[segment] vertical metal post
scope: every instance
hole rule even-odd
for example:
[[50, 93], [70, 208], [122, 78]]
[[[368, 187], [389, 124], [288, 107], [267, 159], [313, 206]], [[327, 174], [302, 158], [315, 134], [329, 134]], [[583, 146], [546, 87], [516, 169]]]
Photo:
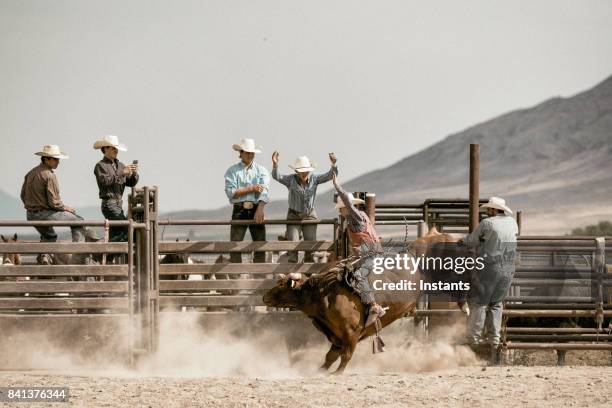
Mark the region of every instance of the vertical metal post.
[[134, 232], [133, 221], [130, 218], [128, 228], [128, 252], [127, 256], [128, 274], [128, 329], [129, 355], [129, 366], [133, 368], [135, 361], [134, 331], [136, 323], [134, 320], [134, 306], [135, 301], [134, 296], [134, 275], [133, 271], [134, 265], [134, 244], [133, 236]]
[[145, 231], [143, 231], [144, 243], [144, 249], [143, 260], [144, 260], [142, 280], [144, 284], [142, 294], [143, 311], [145, 312], [143, 315], [143, 327], [146, 338], [144, 340], [146, 345], [145, 348], [148, 352], [152, 352], [152, 329], [151, 290], [151, 230], [149, 220], [150, 203], [149, 196], [149, 186], [144, 186], [143, 207], [143, 214], [145, 226]]
[[152, 303], [153, 325], [153, 351], [157, 351], [159, 344], [159, 333], [160, 329], [159, 314], [159, 253], [158, 230], [158, 210], [159, 188], [155, 185], [154, 190], [152, 220], [151, 240], [153, 247], [151, 263], [153, 268], [152, 279], [152, 294], [151, 299]]
[[417, 237], [421, 237], [426, 235], [428, 231], [427, 229], [427, 225], [425, 221], [419, 221], [418, 225], [417, 226]]
[[366, 212], [372, 224], [375, 224], [375, 215], [376, 211], [375, 207], [376, 203], [376, 195], [373, 193], [366, 193], [365, 196], [365, 202]]
[[472, 232], [477, 226], [479, 222], [479, 192], [480, 170], [480, 148], [478, 144], [470, 144], [470, 154], [469, 158], [470, 162], [469, 181], [469, 232]]
[[[415, 317], [415, 326], [421, 329], [422, 333], [423, 339], [427, 339], [427, 329], [429, 321], [427, 316], [423, 317]], [[428, 310], [428, 294], [421, 294], [417, 301], [417, 310]], [[426, 235], [428, 231], [428, 227], [426, 221], [419, 221], [417, 228], [417, 238], [421, 237]]]

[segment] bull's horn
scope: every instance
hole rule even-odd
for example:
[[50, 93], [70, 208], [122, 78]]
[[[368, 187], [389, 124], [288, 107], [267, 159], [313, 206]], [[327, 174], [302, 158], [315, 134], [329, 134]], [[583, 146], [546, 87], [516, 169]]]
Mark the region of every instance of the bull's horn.
[[300, 280], [302, 278], [302, 274], [300, 273], [293, 272], [288, 274], [289, 278], [293, 280]]
[[296, 286], [296, 282], [295, 280], [291, 280], [291, 288], [294, 288]]
[[286, 275], [284, 274], [280, 274], [277, 276], [281, 279], [287, 278], [286, 277]]
[[470, 314], [470, 309], [467, 303], [465, 302], [466, 303], [462, 303], [460, 306], [461, 311], [467, 316], [471, 315]]

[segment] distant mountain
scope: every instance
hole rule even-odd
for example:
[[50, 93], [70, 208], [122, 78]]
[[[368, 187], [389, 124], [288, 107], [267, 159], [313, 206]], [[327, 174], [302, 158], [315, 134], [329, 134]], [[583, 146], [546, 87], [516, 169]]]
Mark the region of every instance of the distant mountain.
[[[612, 76], [593, 88], [569, 98], [556, 97], [530, 108], [513, 111], [449, 136], [443, 140], [386, 168], [371, 172], [344, 183], [347, 190], [375, 192], [379, 202], [420, 202], [429, 197], [468, 197], [468, 162], [469, 143], [479, 143], [481, 150], [481, 196], [498, 195], [504, 197], [512, 208], [524, 210], [524, 229], [528, 233], [566, 233], [577, 227], [612, 218]], [[167, 214], [170, 218], [229, 218], [230, 207], [211, 211], [186, 211]], [[331, 205], [332, 192], [319, 195], [317, 211], [322, 218], [334, 215]], [[266, 214], [270, 218], [284, 217], [286, 209], [286, 201], [269, 203]]]

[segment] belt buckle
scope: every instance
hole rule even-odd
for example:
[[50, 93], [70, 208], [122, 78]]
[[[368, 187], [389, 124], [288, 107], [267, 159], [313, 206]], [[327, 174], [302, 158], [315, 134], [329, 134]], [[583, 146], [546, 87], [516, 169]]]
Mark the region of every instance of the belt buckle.
[[249, 210], [247, 209], [252, 209], [254, 207], [254, 203], [250, 201], [246, 201], [244, 202], [243, 203], [243, 208]]

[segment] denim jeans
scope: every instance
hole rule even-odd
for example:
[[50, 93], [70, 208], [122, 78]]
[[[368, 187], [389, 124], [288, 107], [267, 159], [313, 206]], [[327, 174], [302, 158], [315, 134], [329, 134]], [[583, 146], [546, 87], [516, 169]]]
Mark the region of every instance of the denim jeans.
[[[27, 220], [32, 221], [76, 221], [83, 220], [83, 218], [75, 214], [65, 211], [44, 210], [35, 212], [27, 211]], [[57, 242], [57, 235], [53, 226], [39, 226], [35, 227], [41, 236], [41, 242]], [[72, 241], [75, 242], [85, 242], [86, 231], [85, 227], [71, 227]], [[72, 258], [75, 264], [85, 264], [88, 254], [74, 254]]]
[[[287, 224], [287, 239], [290, 241], [300, 241], [300, 232], [302, 232], [304, 241], [315, 241], [316, 237], [317, 225], [315, 224], [309, 225]], [[297, 212], [289, 209], [287, 215], [287, 219], [296, 220], [316, 220], [317, 216], [315, 210], [313, 209], [307, 214]], [[297, 263], [298, 259], [298, 251], [290, 251], [288, 254], [288, 261], [291, 263]], [[305, 251], [303, 262], [314, 262], [312, 251]]]
[[479, 275], [473, 275], [471, 280], [472, 287], [468, 295], [468, 302], [470, 309], [470, 316], [468, 317], [467, 332], [467, 339], [470, 344], [479, 344], [483, 339], [483, 330], [486, 330], [486, 337], [484, 341], [492, 345], [499, 345], [500, 341], [500, 334], [502, 321], [503, 301], [510, 287], [514, 271], [514, 265], [506, 267], [501, 267], [497, 265], [487, 265]]
[[[101, 208], [102, 213], [105, 219], [112, 220], [127, 220], [122, 207], [118, 202], [106, 201], [102, 201]], [[128, 240], [128, 227], [111, 227], [109, 230], [109, 242], [124, 242]]]
[[[230, 241], [243, 241], [248, 227], [253, 241], [266, 241], [266, 230], [265, 225], [261, 224], [253, 225], [231, 225], [230, 230]], [[254, 215], [257, 207], [256, 206], [251, 209], [245, 209], [238, 205], [234, 205], [232, 215], [232, 220], [250, 220], [254, 219]], [[258, 251], [254, 253], [253, 262], [258, 263], [265, 263], [265, 252]], [[242, 263], [241, 252], [230, 252], [230, 259], [232, 263]]]
[[487, 305], [482, 305], [471, 303], [469, 304], [470, 310], [470, 314], [468, 318], [467, 334], [469, 343], [474, 345], [482, 343], [483, 331], [486, 327], [486, 337], [483, 342], [496, 346], [500, 344], [500, 336], [502, 320], [503, 308], [502, 302], [493, 302]]
[[357, 269], [352, 273], [353, 287], [360, 297], [361, 302], [366, 305], [370, 305], [375, 303], [374, 291], [370, 286], [368, 278], [374, 267], [374, 261], [375, 255], [370, 255], [361, 259]]

